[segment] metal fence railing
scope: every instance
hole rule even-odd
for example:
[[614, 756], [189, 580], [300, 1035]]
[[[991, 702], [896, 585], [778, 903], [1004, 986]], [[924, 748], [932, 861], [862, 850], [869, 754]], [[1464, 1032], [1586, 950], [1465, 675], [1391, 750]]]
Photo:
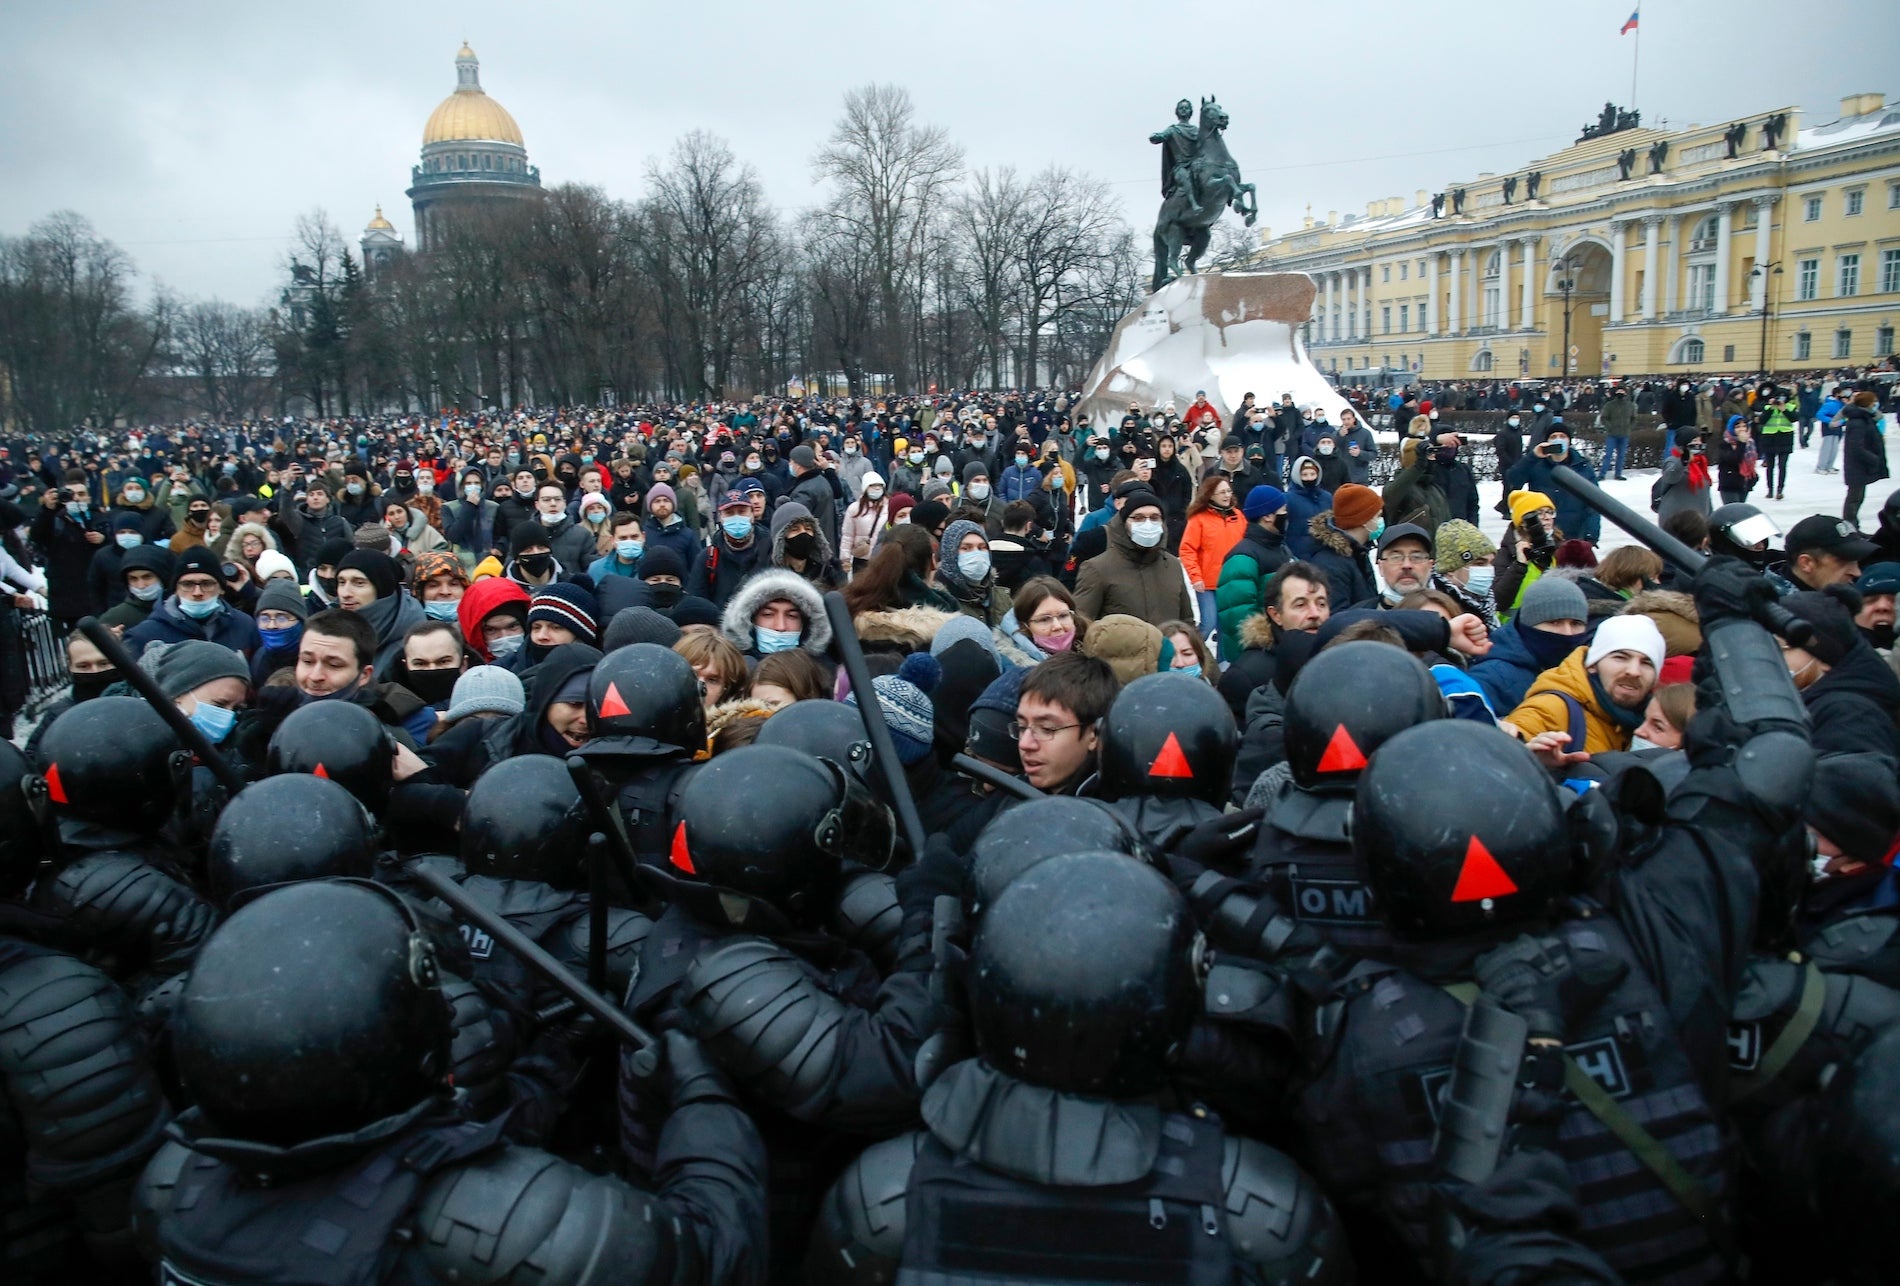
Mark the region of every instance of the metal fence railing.
[[66, 690], [69, 680], [64, 648], [52, 617], [40, 611], [23, 611], [18, 614], [25, 654], [28, 690], [23, 712], [30, 716], [37, 713]]

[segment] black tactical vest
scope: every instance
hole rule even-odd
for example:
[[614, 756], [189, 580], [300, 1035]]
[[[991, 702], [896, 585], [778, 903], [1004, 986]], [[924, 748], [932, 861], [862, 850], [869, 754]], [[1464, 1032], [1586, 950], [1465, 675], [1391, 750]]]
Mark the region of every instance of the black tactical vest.
[[1851, 912], [1827, 922], [1801, 944], [1803, 952], [1825, 971], [1862, 975], [1891, 988], [1900, 989], [1900, 909], [1888, 907]]
[[906, 1202], [907, 1226], [897, 1286], [980, 1286], [985, 1283], [1151, 1283], [1161, 1286], [1230, 1286], [1238, 1271], [1224, 1230], [1223, 1131], [1216, 1123], [1172, 1114], [1163, 1120], [1159, 1151], [1150, 1173], [1135, 1181], [1118, 1185], [1062, 1188], [1011, 1177], [958, 1158], [932, 1136], [923, 1144], [912, 1167]]
[[1293, 790], [1283, 795], [1268, 812], [1249, 860], [1249, 880], [1263, 888], [1284, 913], [1345, 952], [1385, 954], [1394, 940], [1373, 906], [1371, 892], [1359, 876], [1347, 828], [1351, 800]]
[[[1322, 1041], [1332, 1043], [1331, 1058], [1302, 1096], [1300, 1117], [1308, 1134], [1304, 1151], [1331, 1192], [1362, 1202], [1374, 1196], [1417, 1255], [1426, 1252], [1433, 1137], [1439, 1103], [1465, 1021], [1465, 1004], [1442, 988], [1392, 966], [1365, 964], [1340, 983], [1338, 998], [1316, 1017]], [[1588, 1076], [1655, 1139], [1719, 1203], [1726, 1194], [1729, 1152], [1722, 1128], [1672, 1027], [1666, 1003], [1650, 980], [1635, 968], [1587, 1010], [1566, 1015], [1566, 1051]], [[1713, 1235], [1597, 1116], [1569, 1095], [1556, 1144], [1577, 1188], [1582, 1220], [1580, 1239], [1631, 1280], [1696, 1283], [1722, 1280], [1726, 1273]], [[1637, 956], [1616, 922], [1592, 908], [1554, 929], [1574, 958], [1603, 952], [1632, 963]]]
[[237, 1166], [173, 1143], [155, 1156], [145, 1182], [168, 1169], [175, 1170], [168, 1206], [159, 1212], [160, 1286], [238, 1286], [242, 1283], [295, 1283], [299, 1286], [342, 1286], [415, 1280], [404, 1267], [405, 1224], [430, 1175], [500, 1145], [503, 1121], [484, 1123], [439, 1123], [403, 1131], [386, 1144], [340, 1168], [268, 1186], [247, 1177]]
[[629, 778], [618, 784], [617, 800], [635, 856], [642, 862], [668, 868], [679, 799], [695, 768], [690, 760], [676, 759], [653, 762], [642, 767]]

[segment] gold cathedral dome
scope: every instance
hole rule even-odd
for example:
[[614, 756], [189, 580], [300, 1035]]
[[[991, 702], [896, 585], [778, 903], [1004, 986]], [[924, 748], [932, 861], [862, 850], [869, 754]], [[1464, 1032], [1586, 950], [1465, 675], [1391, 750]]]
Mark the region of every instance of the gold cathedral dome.
[[495, 141], [525, 147], [522, 135], [512, 115], [481, 88], [478, 77], [478, 61], [472, 49], [464, 42], [456, 58], [458, 81], [457, 89], [439, 104], [430, 115], [425, 126], [423, 145], [465, 141]]

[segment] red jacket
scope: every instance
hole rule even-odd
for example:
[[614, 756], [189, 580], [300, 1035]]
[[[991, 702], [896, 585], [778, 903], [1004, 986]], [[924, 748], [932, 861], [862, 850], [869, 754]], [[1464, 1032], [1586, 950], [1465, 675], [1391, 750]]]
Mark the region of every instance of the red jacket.
[[1208, 402], [1197, 400], [1188, 409], [1183, 418], [1183, 424], [1191, 432], [1197, 430], [1210, 420], [1215, 428], [1222, 428], [1222, 420], [1218, 411]]

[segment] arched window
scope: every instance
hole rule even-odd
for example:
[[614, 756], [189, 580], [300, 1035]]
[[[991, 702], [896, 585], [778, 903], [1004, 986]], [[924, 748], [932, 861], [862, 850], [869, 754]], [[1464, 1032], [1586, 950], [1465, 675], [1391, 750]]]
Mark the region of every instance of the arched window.
[[1678, 341], [1670, 357], [1670, 363], [1681, 365], [1698, 365], [1705, 361], [1706, 351], [1704, 341], [1697, 336], [1687, 336]]
[[1703, 251], [1713, 251], [1716, 246], [1718, 231], [1718, 220], [1716, 216], [1711, 215], [1702, 219], [1696, 224], [1691, 236], [1689, 249], [1691, 253]]
[[1486, 373], [1493, 370], [1493, 353], [1487, 349], [1482, 349], [1473, 356], [1470, 365], [1470, 370], [1475, 373]]
[[1500, 252], [1494, 250], [1487, 258], [1482, 277], [1495, 279], [1500, 276], [1501, 260]]

